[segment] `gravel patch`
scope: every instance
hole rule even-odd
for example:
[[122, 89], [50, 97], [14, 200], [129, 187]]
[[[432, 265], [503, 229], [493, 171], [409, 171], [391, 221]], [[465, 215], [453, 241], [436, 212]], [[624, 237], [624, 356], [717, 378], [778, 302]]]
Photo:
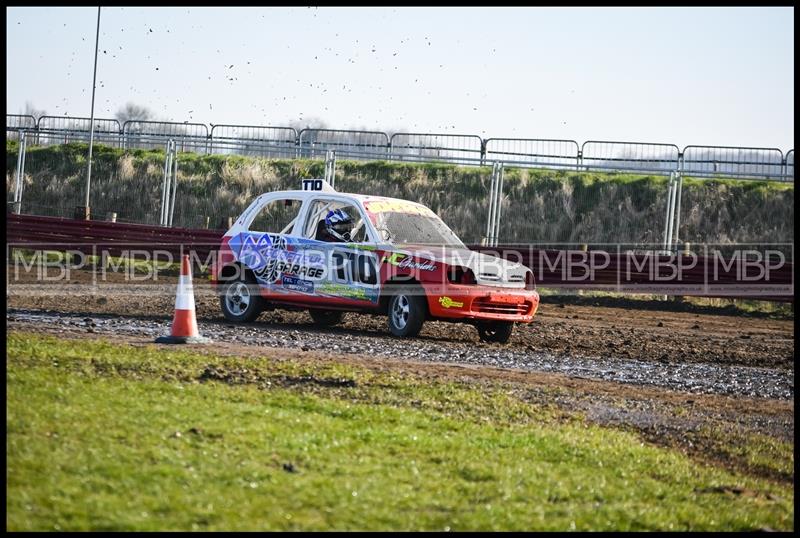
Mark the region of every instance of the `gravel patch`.
[[[441, 342], [425, 338], [401, 339], [345, 329], [318, 329], [312, 326], [305, 330], [283, 327], [279, 324], [258, 322], [247, 324], [199, 321], [200, 334], [215, 340], [258, 346], [296, 349], [298, 353], [312, 350], [390, 358], [394, 360], [406, 360], [475, 365], [531, 371], [558, 373], [573, 377], [659, 387], [699, 394], [718, 394], [777, 399], [793, 399], [795, 370], [692, 362], [684, 364], [671, 362], [629, 360], [610, 356], [589, 357], [576, 354], [566, 356], [489, 344], [469, 342]], [[52, 329], [62, 327], [66, 330], [85, 329], [88, 333], [133, 335], [155, 337], [169, 333], [171, 320], [129, 316], [104, 316], [17, 309], [7, 309], [7, 326], [13, 327], [15, 323], [46, 324]]]

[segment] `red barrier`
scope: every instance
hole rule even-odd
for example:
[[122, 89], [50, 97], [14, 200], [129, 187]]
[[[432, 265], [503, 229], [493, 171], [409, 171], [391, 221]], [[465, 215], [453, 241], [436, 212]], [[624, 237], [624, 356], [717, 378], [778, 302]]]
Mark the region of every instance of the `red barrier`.
[[204, 258], [219, 245], [224, 230], [205, 230], [181, 228], [171, 228], [139, 224], [114, 223], [105, 221], [77, 220], [64, 218], [9, 214], [7, 218], [7, 244], [14, 247], [47, 250], [67, 250], [78, 251], [91, 255], [106, 250], [110, 256], [118, 256], [122, 251], [156, 249], [166, 251], [178, 258], [189, 250]]
[[[793, 302], [793, 262], [785, 261], [779, 266], [759, 266], [764, 274], [759, 278], [749, 278], [744, 270], [759, 267], [735, 257], [726, 259], [719, 256], [680, 255], [676, 257], [649, 253], [536, 249], [531, 246], [502, 246], [494, 248], [471, 245], [470, 249], [494, 254], [523, 264], [532, 269], [538, 286], [545, 287], [581, 289], [599, 289], [619, 292], [758, 299]], [[9, 214], [7, 218], [7, 244], [12, 248], [25, 248], [43, 250], [70, 250], [96, 255], [104, 251], [110, 256], [118, 256], [127, 251], [167, 251], [175, 258], [193, 251], [201, 260], [207, 259], [219, 244], [224, 231], [178, 228]], [[680, 271], [679, 278], [665, 278], [662, 270]]]

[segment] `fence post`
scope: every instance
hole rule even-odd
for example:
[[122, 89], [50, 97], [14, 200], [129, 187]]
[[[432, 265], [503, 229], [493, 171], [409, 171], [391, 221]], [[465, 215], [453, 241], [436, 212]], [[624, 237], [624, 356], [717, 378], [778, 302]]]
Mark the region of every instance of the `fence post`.
[[336, 154], [335, 150], [332, 150], [331, 175], [331, 186], [335, 188], [336, 166]]
[[25, 158], [27, 139], [27, 133], [25, 130], [21, 130], [19, 134], [19, 140], [17, 166], [15, 184], [14, 200], [12, 212], [18, 215], [21, 211], [21, 204], [24, 181], [24, 176]]
[[670, 175], [667, 187], [667, 202], [664, 233], [663, 236], [663, 242], [662, 253], [666, 253], [670, 242], [672, 229], [671, 228], [673, 213], [674, 193], [673, 195], [674, 188], [675, 174], [673, 171]]
[[485, 165], [486, 151], [487, 144], [485, 140], [481, 138], [480, 160], [480, 165], [483, 166]]
[[329, 150], [326, 152], [325, 171], [325, 181], [335, 188], [335, 172], [336, 156], [334, 150]]
[[175, 204], [177, 188], [177, 181], [178, 159], [177, 148], [173, 147], [173, 153], [172, 157], [173, 161], [172, 174], [172, 196], [170, 205], [170, 209], [168, 222], [168, 226], [172, 227], [173, 223], [174, 208]]
[[679, 239], [680, 216], [682, 192], [682, 174], [677, 171], [676, 202], [674, 202], [675, 208], [674, 212], [675, 214], [674, 237], [672, 241], [673, 246], [671, 250], [677, 250]]
[[170, 180], [172, 150], [174, 143], [173, 139], [168, 139], [165, 155], [164, 176], [162, 187], [161, 211], [160, 214], [159, 225], [164, 226], [166, 225], [168, 212]]
[[495, 162], [492, 169], [488, 206], [489, 206], [489, 212], [487, 220], [487, 228], [485, 241], [487, 246], [491, 246], [491, 239], [493, 231], [494, 216], [494, 197], [496, 189], [496, 177], [497, 163]]
[[504, 170], [503, 162], [500, 162], [498, 168], [498, 183], [496, 199], [495, 222], [494, 230], [493, 247], [497, 246], [499, 236], [500, 220], [502, 205]]

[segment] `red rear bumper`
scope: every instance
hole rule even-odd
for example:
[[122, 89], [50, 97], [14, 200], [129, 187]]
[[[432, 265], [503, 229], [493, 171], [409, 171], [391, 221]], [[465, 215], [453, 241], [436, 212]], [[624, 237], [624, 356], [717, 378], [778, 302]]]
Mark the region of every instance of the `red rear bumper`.
[[482, 286], [449, 284], [442, 286], [441, 284], [427, 285], [423, 283], [431, 315], [435, 318], [489, 320], [528, 323], [532, 321], [539, 304], [539, 295], [535, 290], [513, 289]]

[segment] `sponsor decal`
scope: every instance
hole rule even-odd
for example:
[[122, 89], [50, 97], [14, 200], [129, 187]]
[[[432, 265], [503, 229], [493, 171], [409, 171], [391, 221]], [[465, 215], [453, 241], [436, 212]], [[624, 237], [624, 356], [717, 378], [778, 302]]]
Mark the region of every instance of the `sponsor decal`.
[[283, 276], [282, 281], [283, 287], [290, 290], [310, 294], [314, 294], [314, 283], [310, 281], [291, 276]]
[[274, 271], [287, 275], [304, 276], [313, 279], [321, 279], [324, 275], [325, 270], [321, 267], [311, 267], [304, 265], [287, 261], [279, 260], [275, 263]]
[[435, 213], [430, 209], [424, 206], [407, 201], [399, 200], [377, 200], [365, 202], [364, 206], [370, 213], [393, 212], [415, 214], [431, 217], [436, 217]]
[[433, 271], [437, 268], [434, 262], [430, 260], [414, 261], [413, 258], [408, 255], [403, 253], [396, 252], [388, 256], [384, 256], [380, 263], [388, 263], [400, 268]]
[[453, 307], [457, 308], [461, 308], [465, 305], [463, 302], [455, 301], [449, 297], [445, 296], [441, 296], [438, 301], [443, 308], [449, 308]]
[[344, 284], [328, 283], [321, 283], [323, 284], [318, 284], [316, 288], [318, 293], [323, 294], [356, 299], [371, 300], [365, 289]]
[[276, 234], [240, 234], [240, 236], [231, 241], [233, 249], [238, 248], [238, 260], [254, 271], [259, 280], [269, 283], [276, 282], [281, 273], [315, 279], [323, 279], [325, 272], [324, 257], [318, 253], [290, 250], [291, 240]]
[[377, 256], [373, 253], [369, 252], [358, 252], [342, 251], [336, 250], [331, 253], [331, 280], [345, 284], [364, 284], [370, 286], [378, 286]]
[[374, 251], [378, 248], [374, 245], [370, 245], [355, 243], [348, 243], [344, 245], [347, 248], [361, 250], [370, 251]]

